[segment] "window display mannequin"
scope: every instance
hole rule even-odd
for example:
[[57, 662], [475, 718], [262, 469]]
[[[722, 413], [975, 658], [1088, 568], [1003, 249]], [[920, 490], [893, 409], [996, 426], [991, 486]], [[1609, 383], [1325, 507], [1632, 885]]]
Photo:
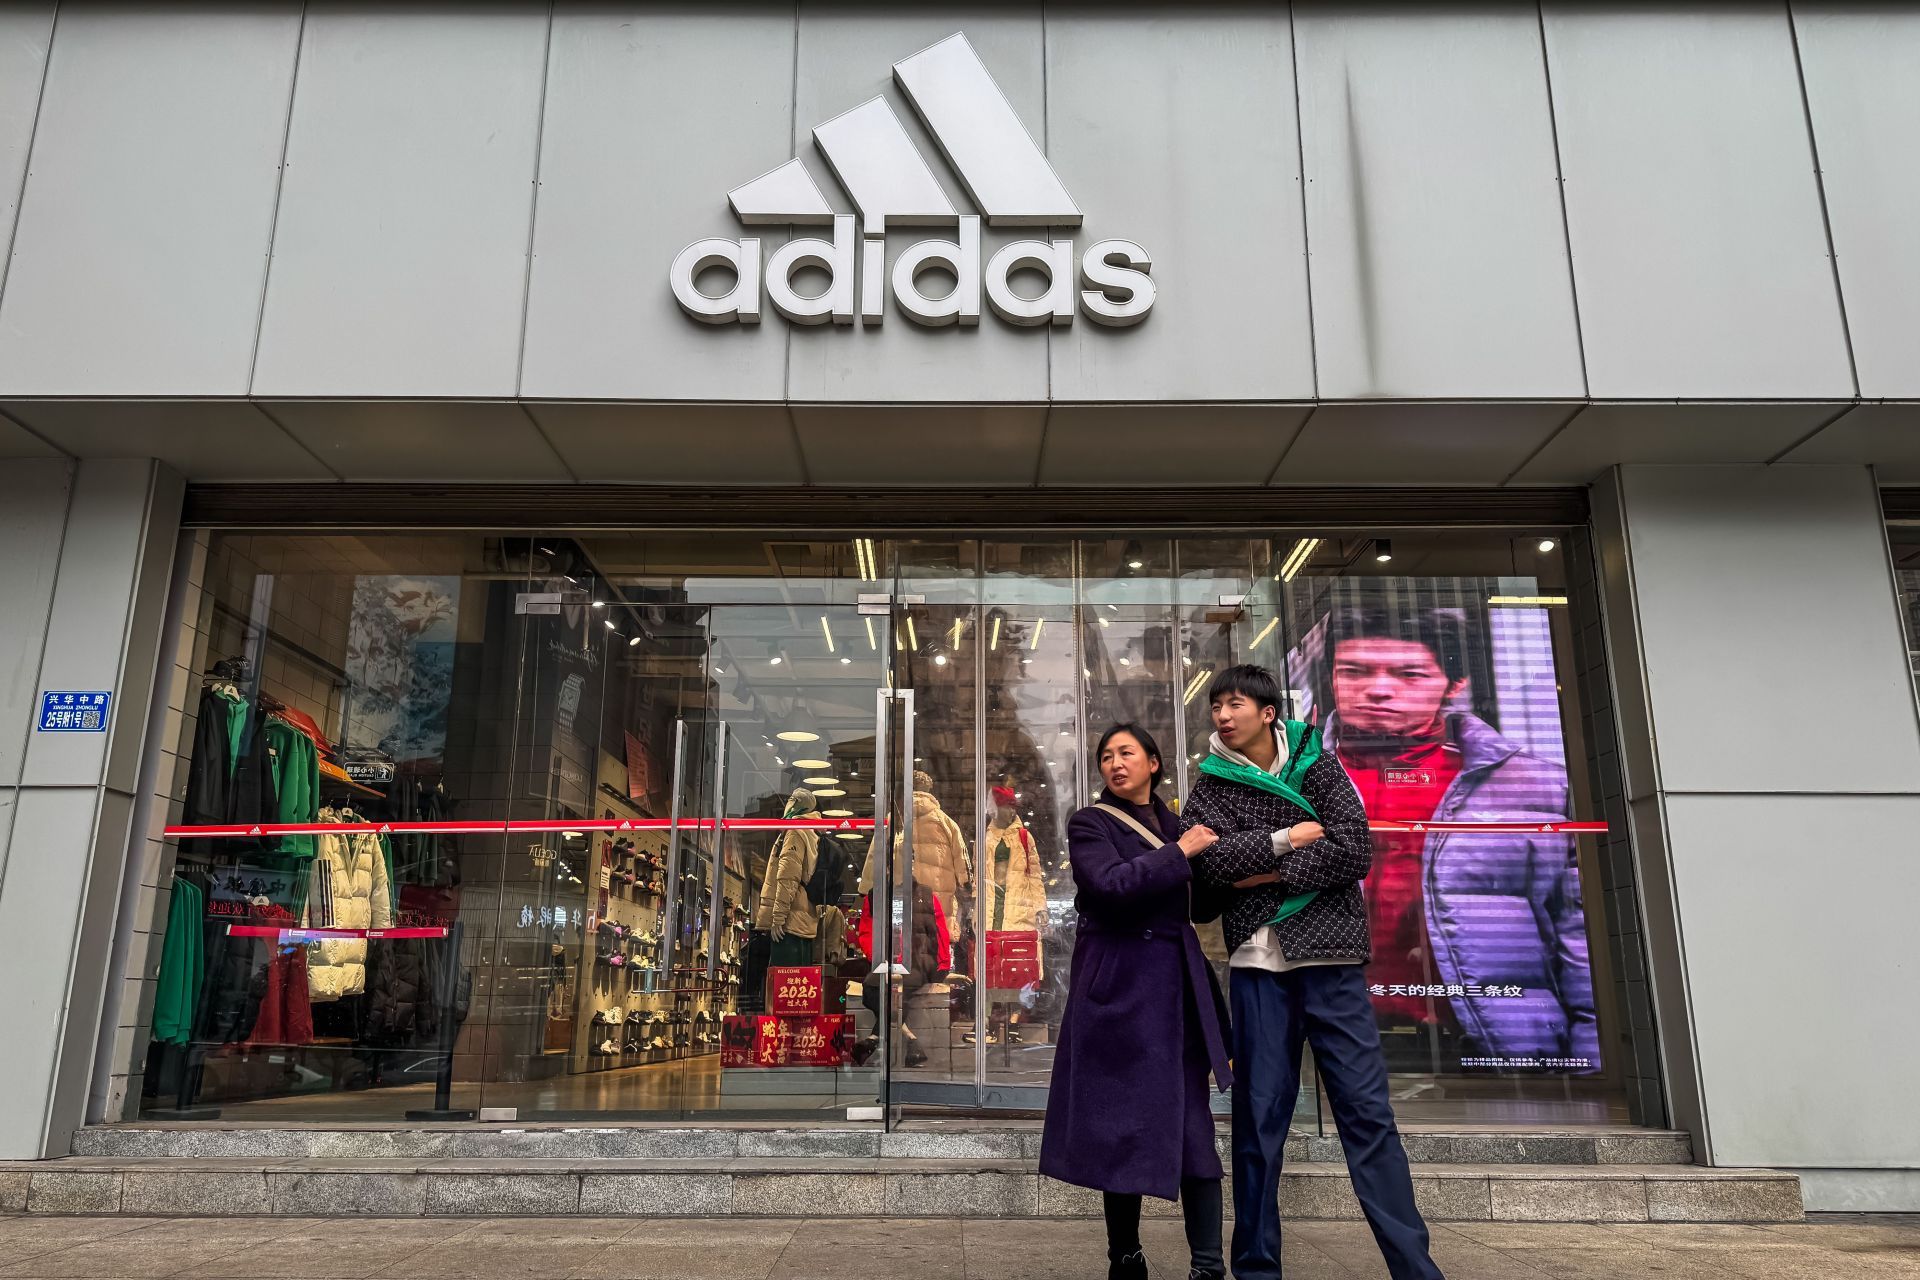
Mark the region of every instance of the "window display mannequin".
[[989, 876], [988, 899], [985, 908], [987, 930], [1038, 930], [1048, 911], [1045, 882], [1034, 841], [1014, 807], [1016, 798], [1012, 790], [1002, 785], [991, 790], [995, 811], [987, 830], [985, 845]]
[[989, 824], [984, 847], [988, 865], [987, 901], [985, 905], [987, 940], [987, 982], [991, 999], [988, 1028], [990, 1041], [1004, 1045], [1023, 1042], [1018, 1004], [1006, 998], [1011, 987], [1024, 986], [1039, 974], [1023, 972], [1016, 979], [1004, 976], [1015, 968], [1005, 963], [1009, 950], [1002, 935], [1016, 932], [1032, 937], [1032, 955], [1039, 953], [1039, 936], [1049, 919], [1045, 883], [1034, 841], [1015, 808], [1017, 796], [1009, 787], [997, 786], [990, 793], [996, 809]]
[[[816, 830], [790, 829], [783, 831], [768, 864], [753, 920], [753, 929], [765, 932], [771, 940], [770, 964], [806, 964], [816, 962], [817, 908], [807, 893], [817, 867], [820, 833]], [[782, 815], [788, 819], [819, 819], [817, 804], [812, 792], [802, 787], [793, 789]]]
[[[392, 898], [384, 852], [378, 832], [370, 826], [363, 830], [319, 836], [304, 921], [313, 927], [353, 930], [390, 928], [392, 921]], [[312, 1000], [320, 1002], [362, 995], [366, 990], [367, 940], [363, 938], [328, 938], [309, 944], [307, 977]], [[351, 821], [351, 815], [332, 809], [320, 809], [317, 821], [327, 823]]]
[[[937, 898], [950, 928], [959, 920], [960, 891], [972, 883], [972, 869], [964, 834], [933, 794], [933, 779], [923, 770], [913, 774], [914, 836], [912, 873], [915, 884], [926, 888]], [[864, 895], [871, 892], [874, 880], [874, 848], [871, 844], [858, 889]], [[902, 855], [902, 840], [896, 835], [895, 846], [896, 867]]]
[[[738, 1005], [741, 1012], [756, 1012], [764, 1008], [764, 991], [768, 966], [816, 963], [818, 914], [806, 888], [817, 867], [819, 832], [810, 830], [784, 830], [769, 855], [751, 919], [740, 978]], [[794, 788], [782, 813], [785, 818], [818, 818], [816, 799], [805, 787]]]

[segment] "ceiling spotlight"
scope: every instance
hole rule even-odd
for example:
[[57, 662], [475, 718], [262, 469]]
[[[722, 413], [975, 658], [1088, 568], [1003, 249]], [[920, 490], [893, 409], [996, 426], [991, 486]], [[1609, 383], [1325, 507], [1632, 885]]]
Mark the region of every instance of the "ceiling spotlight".
[[831, 818], [844, 818], [854, 816], [853, 811], [846, 809], [837, 808], [822, 811], [822, 817]]
[[851, 665], [852, 661], [850, 657], [843, 656], [839, 658], [840, 665]]
[[782, 741], [801, 743], [818, 741], [820, 736], [817, 732], [795, 729], [779, 731], [775, 736]]
[[616, 630], [615, 623], [610, 619], [604, 620], [605, 627], [609, 630]]
[[812, 759], [795, 759], [792, 764], [797, 768], [815, 770], [823, 770], [831, 767], [830, 761], [823, 759]]
[[780, 665], [783, 660], [782, 656], [776, 655], [769, 659], [769, 665], [776, 666]]
[[1393, 557], [1391, 541], [1387, 539], [1376, 539], [1375, 544], [1375, 561], [1385, 563], [1391, 561]]
[[629, 640], [629, 646], [632, 647], [638, 646], [642, 641], [643, 637], [639, 635], [636, 635]]
[[863, 839], [863, 835], [858, 832], [847, 831], [835, 833], [837, 839], [845, 841], [858, 841]]
[[1557, 544], [1556, 540], [1552, 538], [1542, 538], [1537, 545], [1537, 550], [1542, 553], [1547, 553], [1552, 551], [1556, 548]]
[[947, 666], [948, 660], [945, 654], [936, 654], [933, 660], [936, 666]]
[[831, 798], [844, 796], [846, 793], [844, 789], [836, 788], [819, 788], [814, 790], [814, 794], [816, 798]]
[[823, 786], [836, 786], [840, 780], [836, 777], [820, 775], [803, 778], [804, 783], [810, 786], [816, 785]]

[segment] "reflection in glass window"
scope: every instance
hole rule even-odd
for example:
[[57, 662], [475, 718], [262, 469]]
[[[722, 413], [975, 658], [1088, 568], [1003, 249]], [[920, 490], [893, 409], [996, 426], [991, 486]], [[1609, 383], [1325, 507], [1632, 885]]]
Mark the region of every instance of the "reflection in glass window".
[[[177, 821], [251, 826], [336, 819], [348, 832], [182, 839], [152, 931], [163, 938], [143, 1111], [236, 1119], [395, 1119], [432, 1104], [512, 1106], [527, 1116], [824, 1116], [879, 1100], [881, 1074], [971, 1104], [983, 1086], [1037, 1107], [1050, 1072], [1078, 929], [1066, 825], [1098, 788], [1090, 746], [1111, 723], [1140, 722], [1169, 750], [1165, 795], [1177, 802], [1209, 747], [1208, 681], [1231, 664], [1257, 661], [1280, 676], [1290, 714], [1320, 727], [1380, 825], [1367, 893], [1374, 940], [1373, 995], [1404, 1117], [1445, 1121], [1625, 1118], [1620, 1076], [1629, 1055], [1606, 952], [1596, 841], [1564, 832], [1485, 829], [1594, 817], [1559, 531], [1332, 530], [1188, 537], [840, 538], [712, 534], [202, 535], [207, 555], [191, 650], [179, 659]], [[868, 918], [882, 845], [866, 824], [889, 813], [915, 820], [911, 845], [896, 833], [885, 929]], [[1920, 607], [1920, 538], [1894, 538], [1909, 613]], [[381, 830], [410, 820], [456, 825], [452, 831]], [[775, 1012], [802, 995], [817, 1012]], [[1202, 943], [1224, 965], [1217, 928]]]

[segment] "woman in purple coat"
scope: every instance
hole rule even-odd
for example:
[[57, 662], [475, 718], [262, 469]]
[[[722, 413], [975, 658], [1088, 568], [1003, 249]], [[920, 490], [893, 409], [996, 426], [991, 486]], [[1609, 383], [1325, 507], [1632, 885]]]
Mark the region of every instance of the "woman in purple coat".
[[1079, 919], [1068, 997], [1055, 1059], [1040, 1160], [1042, 1175], [1104, 1192], [1111, 1280], [1139, 1280], [1148, 1274], [1138, 1234], [1142, 1195], [1182, 1201], [1194, 1277], [1216, 1280], [1225, 1273], [1221, 1250], [1221, 1174], [1207, 1084], [1209, 1073], [1222, 1091], [1230, 1088], [1226, 1006], [1191, 923], [1219, 914], [1215, 906], [1194, 903], [1200, 890], [1188, 863], [1217, 839], [1209, 829], [1185, 822], [1152, 794], [1163, 772], [1158, 746], [1146, 731], [1130, 723], [1107, 730], [1096, 752], [1106, 789], [1096, 804], [1079, 811], [1069, 823], [1069, 848]]

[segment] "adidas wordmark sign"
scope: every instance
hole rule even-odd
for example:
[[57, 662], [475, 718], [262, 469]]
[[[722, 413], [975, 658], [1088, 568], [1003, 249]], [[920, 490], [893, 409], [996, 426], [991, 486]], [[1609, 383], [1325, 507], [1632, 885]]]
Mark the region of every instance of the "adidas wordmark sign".
[[[759, 322], [762, 290], [776, 312], [798, 324], [881, 324], [885, 309], [885, 234], [895, 226], [928, 225], [956, 228], [953, 239], [928, 239], [908, 246], [894, 261], [890, 282], [895, 303], [910, 320], [929, 326], [978, 324], [982, 301], [1005, 321], [1020, 326], [1071, 325], [1078, 308], [1103, 326], [1127, 326], [1144, 319], [1156, 298], [1148, 252], [1129, 240], [1102, 240], [1076, 258], [1073, 240], [1022, 240], [1005, 245], [981, 266], [981, 221], [996, 227], [1078, 227], [1081, 212], [964, 35], [957, 33], [893, 66], [895, 80], [981, 213], [959, 212], [884, 97], [876, 97], [813, 129], [813, 141], [858, 211], [859, 232], [853, 215], [836, 214], [798, 157], [730, 192], [728, 201], [742, 225], [831, 225], [832, 240], [802, 236], [784, 243], [763, 261], [760, 239], [702, 239], [682, 250], [671, 266], [671, 287], [681, 307], [699, 321], [716, 324]], [[929, 298], [919, 287], [919, 277], [930, 269], [941, 269], [958, 281], [950, 294]], [[715, 266], [732, 271], [733, 287], [723, 295], [708, 295], [695, 281]], [[821, 293], [804, 295], [793, 286], [793, 274], [808, 267], [826, 272], [829, 283]], [[1044, 276], [1047, 289], [1035, 298], [1016, 292], [1009, 279], [1023, 270]]]

